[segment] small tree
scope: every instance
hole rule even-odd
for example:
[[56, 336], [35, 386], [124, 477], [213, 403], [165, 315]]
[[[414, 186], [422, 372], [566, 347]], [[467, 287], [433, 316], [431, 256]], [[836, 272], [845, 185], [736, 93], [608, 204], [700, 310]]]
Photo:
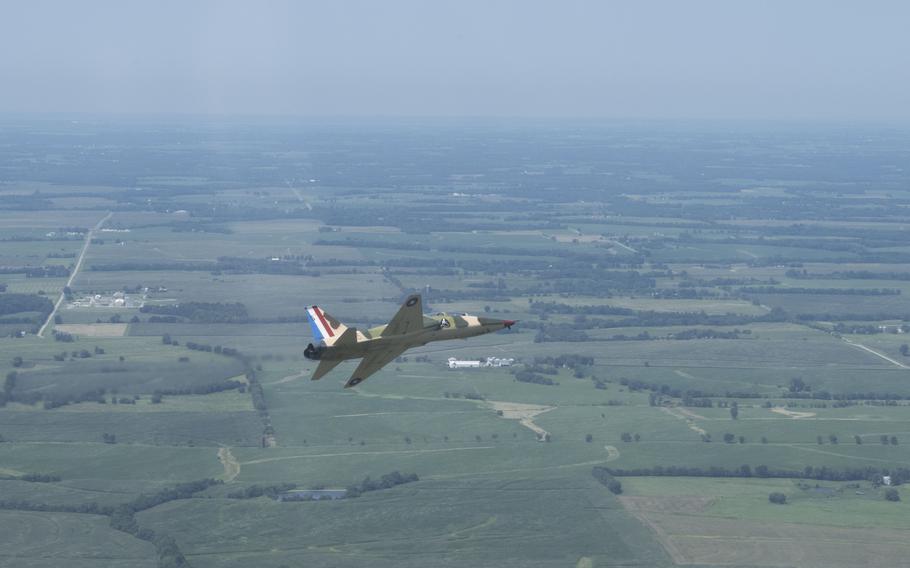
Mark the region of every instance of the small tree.
[[854, 440], [857, 445], [862, 445], [862, 440], [861, 436], [857, 435], [854, 435]]
[[820, 435], [818, 435], [817, 438], [817, 444], [821, 445], [825, 442], [823, 442], [823, 437]]
[[724, 442], [728, 443], [732, 443], [735, 441], [735, 437], [736, 436], [731, 433], [724, 433], [723, 438]]
[[889, 443], [889, 437], [886, 435], [882, 435], [881, 434], [880, 439], [881, 444], [886, 445], [890, 444]]
[[621, 439], [622, 441], [627, 443], [632, 441], [632, 435], [628, 432], [623, 432], [621, 435]]
[[830, 443], [835, 445], [838, 444], [838, 436], [835, 434], [831, 434], [830, 433], [829, 438]]
[[635, 442], [639, 442], [641, 438], [640, 434], [639, 433], [635, 433], [634, 436], [634, 440]]
[[12, 371], [7, 373], [4, 384], [4, 393], [7, 399], [12, 399], [12, 393], [15, 388], [17, 382], [18, 374], [16, 371]]
[[889, 488], [885, 490], [884, 496], [887, 501], [895, 502], [900, 501], [900, 496], [898, 490], [894, 488]]
[[593, 436], [592, 434], [588, 434], [585, 436], [585, 440], [587, 443], [591, 443], [593, 440]]
[[761, 438], [761, 443], [763, 444], [767, 444], [768, 442], [768, 441], [767, 437], [763, 436]]
[[731, 417], [733, 420], [737, 420], [739, 412], [738, 408], [738, 404], [735, 400], [731, 405], [730, 409], [730, 413]]
[[768, 498], [770, 503], [777, 504], [781, 505], [786, 504], [787, 498], [785, 494], [778, 492], [771, 492]]
[[898, 445], [898, 439], [896, 436], [892, 436], [891, 435], [890, 440], [891, 445]]

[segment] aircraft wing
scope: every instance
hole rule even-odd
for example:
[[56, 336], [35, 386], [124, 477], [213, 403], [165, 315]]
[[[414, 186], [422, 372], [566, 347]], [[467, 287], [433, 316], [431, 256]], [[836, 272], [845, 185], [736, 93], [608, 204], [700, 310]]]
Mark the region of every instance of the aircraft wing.
[[350, 378], [343, 387], [349, 388], [357, 385], [398, 357], [407, 350], [411, 346], [401, 347], [396, 346], [384, 350], [371, 353], [364, 357]]
[[414, 332], [423, 328], [423, 321], [422, 300], [420, 294], [413, 294], [407, 298], [385, 329], [381, 333], [382, 337], [400, 335]]
[[337, 360], [321, 360], [318, 365], [317, 368], [311, 378], [311, 380], [318, 380], [333, 369], [335, 367], [343, 361], [339, 359]]

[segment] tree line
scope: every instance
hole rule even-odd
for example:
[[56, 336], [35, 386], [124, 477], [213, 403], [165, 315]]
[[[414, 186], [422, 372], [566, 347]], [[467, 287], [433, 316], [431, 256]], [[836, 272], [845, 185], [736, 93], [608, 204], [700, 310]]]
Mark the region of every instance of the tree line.
[[415, 473], [407, 473], [403, 474], [396, 470], [390, 473], [383, 475], [379, 480], [374, 480], [367, 476], [361, 483], [351, 485], [346, 488], [346, 497], [355, 498], [366, 492], [374, 491], [391, 488], [398, 485], [419, 481], [419, 476]]
[[516, 381], [526, 383], [553, 386], [558, 385], [559, 383], [550, 378], [527, 369], [520, 370], [514, 370], [512, 373]]
[[649, 468], [635, 468], [629, 469], [603, 468], [608, 474], [618, 477], [697, 477], [742, 478], [756, 477], [761, 478], [779, 478], [806, 479], [830, 481], [855, 481], [864, 480], [880, 484], [883, 476], [890, 476], [892, 485], [898, 485], [910, 481], [910, 468], [900, 467], [891, 469], [870, 467], [854, 468], [840, 468], [807, 466], [801, 471], [769, 468], [765, 465], [752, 466], [744, 464], [736, 468], [728, 468], [720, 466], [701, 467], [673, 466], [656, 466]]
[[[703, 311], [695, 312], [673, 312], [641, 311], [607, 305], [590, 305], [578, 306], [549, 302], [534, 302], [529, 306], [529, 310], [542, 316], [555, 313], [560, 314], [584, 316], [573, 321], [573, 328], [595, 329], [626, 327], [700, 326], [739, 326], [758, 323], [778, 323], [788, 321], [789, 316], [783, 309], [776, 307], [766, 314], [756, 316], [737, 314], [708, 314]], [[590, 318], [594, 315], [627, 316], [621, 319], [612, 319]]]
[[611, 492], [618, 495], [622, 493], [622, 486], [620, 481], [615, 478], [607, 468], [597, 466], [592, 467], [592, 475], [596, 480], [607, 488]]
[[0, 274], [24, 274], [28, 278], [64, 278], [70, 276], [70, 269], [63, 265], [44, 265], [40, 266], [6, 266], [0, 267]]
[[752, 287], [740, 287], [737, 291], [743, 294], [803, 294], [826, 295], [873, 296], [885, 296], [900, 295], [902, 291], [896, 288], [816, 288], [794, 287], [754, 286]]
[[818, 280], [885, 280], [910, 281], [910, 272], [881, 271], [861, 270], [835, 271], [824, 273], [809, 273], [807, 270], [789, 269], [785, 273], [787, 277], [795, 279]]
[[270, 485], [252, 485], [240, 490], [229, 492], [226, 496], [232, 499], [251, 499], [264, 496], [276, 499], [279, 494], [296, 489], [297, 485], [294, 483], [281, 483]]
[[189, 567], [189, 565], [173, 538], [164, 534], [157, 534], [150, 529], [140, 527], [135, 517], [137, 513], [171, 501], [192, 498], [197, 493], [224, 482], [212, 478], [179, 484], [150, 495], [143, 494], [129, 502], [114, 506], [102, 506], [95, 502], [90, 502], [74, 505], [41, 503], [14, 499], [0, 500], [0, 509], [49, 512], [58, 512], [91, 514], [108, 516], [111, 528], [130, 534], [136, 537], [153, 543], [158, 557], [158, 567], [163, 568]]
[[140, 312], [145, 313], [181, 317], [197, 323], [244, 323], [249, 319], [247, 310], [244, 304], [239, 302], [231, 303], [185, 302], [179, 304], [159, 306], [153, 305], [146, 305], [140, 308]]

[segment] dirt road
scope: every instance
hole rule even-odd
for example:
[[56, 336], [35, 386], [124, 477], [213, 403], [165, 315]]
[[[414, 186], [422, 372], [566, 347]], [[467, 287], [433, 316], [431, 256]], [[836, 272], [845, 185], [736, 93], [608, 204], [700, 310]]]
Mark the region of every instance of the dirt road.
[[240, 464], [232, 454], [230, 447], [224, 446], [218, 449], [218, 458], [221, 462], [224, 469], [224, 473], [222, 476], [223, 481], [230, 482], [238, 476], [241, 468]]

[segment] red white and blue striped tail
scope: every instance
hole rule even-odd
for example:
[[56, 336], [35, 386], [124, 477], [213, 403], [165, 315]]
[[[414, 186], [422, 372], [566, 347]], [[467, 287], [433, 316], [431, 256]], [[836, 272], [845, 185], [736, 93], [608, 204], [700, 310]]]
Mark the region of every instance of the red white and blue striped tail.
[[307, 308], [308, 319], [309, 318], [314, 339], [317, 341], [321, 341], [328, 345], [332, 345], [348, 328], [343, 324], [317, 306], [312, 306]]

